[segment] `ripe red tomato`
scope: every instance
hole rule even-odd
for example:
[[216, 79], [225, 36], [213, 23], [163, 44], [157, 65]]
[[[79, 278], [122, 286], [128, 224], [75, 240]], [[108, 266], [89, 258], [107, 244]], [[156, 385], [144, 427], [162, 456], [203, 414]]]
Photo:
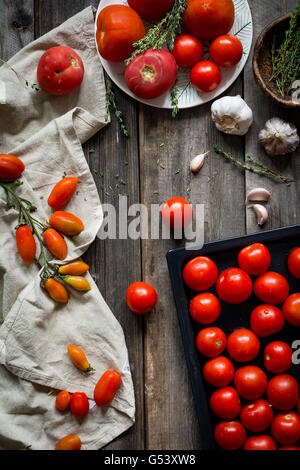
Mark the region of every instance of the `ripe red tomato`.
[[0, 180], [5, 181], [13, 181], [19, 178], [25, 169], [25, 165], [23, 163], [19, 158], [12, 155], [4, 154], [0, 154]]
[[247, 272], [248, 274], [257, 276], [262, 274], [267, 271], [270, 265], [271, 261], [271, 256], [269, 251], [267, 247], [260, 243], [256, 243], [251, 245], [247, 246], [240, 251], [238, 257], [238, 263], [241, 269]]
[[68, 391], [64, 390], [60, 392], [57, 394], [56, 399], [55, 405], [57, 410], [64, 411], [69, 407], [70, 404], [71, 396]]
[[294, 412], [290, 411], [287, 413], [280, 413], [276, 415], [273, 421], [271, 428], [271, 432], [274, 438], [281, 444], [288, 445], [292, 445], [300, 439], [300, 417]]
[[294, 446], [284, 446], [282, 447], [281, 447], [277, 450], [300, 450], [300, 447]]
[[114, 371], [109, 370], [103, 373], [103, 374], [97, 383], [94, 390], [94, 399], [98, 407], [106, 406], [110, 404], [114, 398], [122, 382], [120, 374]]
[[271, 424], [273, 420], [274, 415], [273, 410], [270, 404], [266, 400], [262, 399], [259, 399], [255, 401], [247, 404], [242, 408], [240, 417], [241, 421], [245, 428], [253, 432], [261, 432], [266, 430]]
[[237, 389], [241, 397], [250, 400], [254, 400], [260, 398], [264, 393], [267, 387], [267, 377], [263, 370], [256, 366], [249, 365], [242, 367], [236, 371], [235, 376], [234, 382]]
[[231, 419], [235, 418], [240, 414], [241, 408], [241, 404], [239, 396], [235, 388], [231, 387], [225, 387], [217, 390], [211, 395], [210, 400], [210, 406], [214, 414], [219, 417], [223, 419]]
[[243, 47], [241, 42], [236, 36], [230, 35], [222, 35], [213, 40], [210, 46], [209, 51], [211, 59], [218, 65], [225, 68], [229, 68], [233, 67], [241, 60], [243, 53]]
[[55, 185], [50, 194], [48, 198], [48, 205], [55, 210], [59, 209], [69, 201], [75, 192], [78, 182], [78, 177], [65, 177]]
[[221, 311], [221, 305], [218, 299], [214, 294], [206, 292], [207, 293], [202, 293], [197, 295], [191, 300], [190, 305], [190, 314], [194, 320], [201, 324], [209, 324], [215, 322], [219, 318]]
[[39, 62], [37, 72], [37, 77], [39, 85], [46, 93], [59, 96], [71, 93], [81, 85], [84, 75], [84, 66], [82, 61], [76, 52], [69, 48], [64, 46], [57, 46], [47, 50], [42, 56]]
[[126, 302], [130, 310], [137, 314], [145, 314], [155, 307], [157, 300], [157, 295], [156, 291], [150, 284], [143, 282], [135, 282], [130, 285], [127, 290], [126, 295]]
[[269, 382], [267, 388], [267, 394], [268, 400], [271, 404], [271, 405], [280, 410], [288, 410], [293, 408], [297, 404], [299, 397], [299, 387], [296, 379], [290, 375], [286, 374], [274, 376]]
[[196, 346], [200, 353], [208, 357], [215, 357], [221, 354], [224, 350], [226, 346], [226, 336], [224, 332], [220, 328], [216, 327], [208, 327], [200, 331], [196, 339]]
[[34, 238], [32, 232], [31, 228], [27, 225], [22, 225], [16, 229], [16, 238], [17, 248], [20, 255], [23, 260], [27, 266], [30, 266], [33, 261], [35, 257], [36, 251], [36, 243]]
[[257, 355], [259, 351], [260, 347], [260, 342], [256, 335], [251, 331], [247, 329], [238, 329], [229, 335], [227, 345], [227, 349], [229, 354], [231, 358], [239, 362], [248, 362], [254, 359]]
[[208, 360], [205, 364], [203, 368], [203, 375], [206, 381], [211, 385], [215, 387], [225, 387], [231, 383], [233, 379], [235, 370], [233, 365], [231, 361], [227, 358], [223, 356], [221, 356]]
[[136, 11], [129, 7], [124, 5], [111, 5], [102, 9], [97, 20], [97, 28], [96, 39], [100, 55], [105, 59], [112, 62], [120, 62], [130, 57], [134, 49], [133, 43], [144, 37], [146, 33], [145, 27], [142, 20]]
[[277, 447], [275, 442], [270, 436], [266, 435], [263, 435], [259, 436], [252, 436], [247, 439], [244, 445], [243, 450], [277, 450]]
[[71, 396], [70, 407], [71, 411], [77, 418], [82, 419], [88, 414], [89, 410], [89, 404], [88, 399], [85, 393], [81, 392], [76, 392]]
[[149, 20], [156, 21], [162, 19], [173, 6], [175, 0], [128, 0], [129, 6], [135, 10], [143, 17]]
[[203, 46], [200, 40], [196, 37], [192, 35], [188, 34], [181, 34], [175, 39], [174, 46], [172, 53], [174, 55], [177, 65], [181, 67], [193, 67], [196, 63], [200, 61], [203, 55]]
[[203, 92], [212, 92], [218, 87], [221, 82], [222, 76], [221, 72], [218, 66], [212, 62], [208, 60], [204, 60], [197, 63], [192, 69], [190, 73], [190, 80], [193, 86], [194, 86], [199, 90]]
[[229, 268], [219, 275], [216, 286], [216, 290], [219, 297], [226, 302], [232, 304], [238, 304], [242, 303], [248, 299], [251, 295], [252, 291], [252, 281], [248, 274], [244, 271], [238, 268]]
[[183, 271], [183, 277], [186, 284], [192, 289], [196, 291], [204, 291], [208, 289], [213, 286], [217, 279], [218, 275], [218, 270], [216, 264], [209, 258], [204, 256], [200, 256], [193, 259], [186, 264]]
[[232, 0], [188, 0], [188, 4], [185, 12], [183, 16], [184, 24], [185, 28], [191, 33], [197, 36], [201, 39], [210, 40], [222, 34], [228, 33], [232, 27], [234, 22], [234, 5]]
[[285, 321], [282, 313], [280, 309], [276, 307], [271, 305], [264, 304], [256, 307], [252, 312], [250, 316], [250, 326], [253, 331], [257, 336], [264, 337], [268, 336], [281, 331], [284, 326]]
[[214, 437], [216, 442], [222, 449], [227, 450], [236, 450], [242, 447], [246, 439], [246, 431], [242, 424], [238, 421], [224, 421], [217, 424], [214, 431]]
[[164, 223], [169, 226], [173, 229], [180, 229], [190, 224], [192, 220], [193, 214], [192, 206], [184, 199], [180, 197], [174, 197], [167, 200], [163, 205], [161, 211], [161, 216]]
[[300, 247], [297, 247], [291, 252], [288, 258], [288, 268], [290, 272], [295, 278], [300, 279]]
[[283, 302], [288, 296], [289, 292], [289, 286], [288, 282], [281, 274], [274, 272], [269, 271], [263, 274], [256, 279], [254, 283], [254, 291], [256, 296], [263, 302], [267, 304], [279, 304]]
[[292, 350], [289, 345], [281, 341], [274, 341], [267, 345], [264, 352], [264, 364], [267, 370], [273, 373], [279, 374], [284, 372], [288, 370], [292, 364]]
[[300, 326], [300, 293], [295, 293], [291, 295], [285, 300], [285, 301], [283, 305], [283, 313], [285, 317], [286, 320], [291, 324], [296, 326]]

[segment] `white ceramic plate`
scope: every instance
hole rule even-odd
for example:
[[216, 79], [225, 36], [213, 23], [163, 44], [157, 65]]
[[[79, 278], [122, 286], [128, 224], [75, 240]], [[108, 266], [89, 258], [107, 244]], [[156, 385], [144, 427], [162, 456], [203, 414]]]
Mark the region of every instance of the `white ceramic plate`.
[[[238, 35], [243, 45], [244, 53], [242, 59], [235, 67], [228, 69], [222, 69], [222, 81], [219, 87], [214, 91], [210, 93], [203, 93], [196, 90], [193, 86], [189, 85], [189, 69], [179, 68], [178, 75], [178, 83], [179, 109], [188, 108], [200, 105], [216, 98], [229, 88], [243, 70], [250, 53], [253, 35], [252, 16], [247, 0], [233, 0], [235, 7], [235, 21], [232, 29], [230, 33], [234, 34], [247, 25]], [[126, 93], [130, 96], [143, 103], [156, 107], [170, 109], [172, 108], [169, 91], [160, 97], [152, 100], [145, 100], [140, 98], [135, 95], [128, 89], [124, 76], [125, 67], [123, 63], [115, 63], [109, 62], [102, 58], [98, 52], [99, 58], [105, 70], [111, 79]], [[120, 0], [101, 0], [97, 12], [97, 17], [102, 9], [108, 5], [121, 4], [127, 4], [127, 2]], [[97, 20], [95, 26], [95, 34], [96, 36]]]

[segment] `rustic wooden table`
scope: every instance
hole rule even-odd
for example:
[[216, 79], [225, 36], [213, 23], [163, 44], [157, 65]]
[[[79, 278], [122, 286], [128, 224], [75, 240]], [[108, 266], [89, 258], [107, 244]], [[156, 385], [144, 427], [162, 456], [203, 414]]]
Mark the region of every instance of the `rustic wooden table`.
[[[184, 111], [174, 120], [170, 112], [141, 105], [120, 92], [116, 92], [118, 104], [124, 112], [130, 135], [128, 139], [122, 135], [115, 120], [85, 145], [85, 152], [102, 200], [118, 205], [118, 191], [111, 192], [108, 187], [115, 183], [115, 173], [119, 174], [127, 183], [120, 192], [127, 192], [130, 204], [140, 202], [145, 204], [160, 203], [172, 196], [182, 196], [194, 203], [203, 203], [205, 207], [205, 241], [214, 240], [259, 231], [253, 212], [245, 209], [245, 194], [249, 189], [262, 185], [271, 191], [270, 216], [264, 230], [300, 223], [299, 190], [300, 162], [295, 155], [272, 160], [266, 156], [257, 141], [258, 132], [268, 118], [275, 116], [297, 123], [297, 113], [276, 107], [258, 88], [253, 77], [250, 57], [243, 72], [226, 94], [243, 96], [254, 112], [254, 123], [246, 138], [225, 136], [216, 130], [210, 119], [210, 104]], [[165, 258], [166, 251], [179, 245], [176, 241], [148, 240], [143, 241], [119, 240], [97, 241], [91, 246], [86, 256], [101, 292], [125, 331], [136, 394], [136, 423], [130, 430], [108, 446], [109, 450], [122, 449], [200, 449], [201, 442], [176, 314]], [[47, 32], [90, 4], [97, 6], [98, 0], [0, 0], [0, 56], [6, 60], [28, 43]], [[248, 154], [255, 156], [269, 165], [295, 178], [296, 182], [290, 187], [241, 171], [212, 152], [201, 172], [196, 177], [188, 170], [191, 158], [205, 149], [211, 149], [215, 142], [241, 160]], [[124, 297], [128, 285], [135, 280], [144, 280], [154, 285], [159, 292], [159, 301], [154, 311], [145, 318], [136, 317], [126, 308]], [[249, 0], [253, 18], [255, 40], [268, 23], [294, 8], [297, 0]], [[166, 166], [165, 170], [156, 164], [157, 157]]]

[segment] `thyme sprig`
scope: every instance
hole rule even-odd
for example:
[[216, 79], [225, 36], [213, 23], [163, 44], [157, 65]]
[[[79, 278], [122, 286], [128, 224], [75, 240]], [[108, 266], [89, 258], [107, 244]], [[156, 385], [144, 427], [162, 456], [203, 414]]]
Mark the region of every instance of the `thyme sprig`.
[[178, 105], [179, 99], [178, 92], [179, 92], [177, 80], [176, 81], [171, 90], [171, 103], [173, 108], [172, 112], [172, 116], [174, 119], [177, 115], [179, 111], [179, 107]]
[[111, 80], [107, 76], [106, 81], [106, 105], [105, 109], [106, 109], [105, 121], [107, 122], [109, 118], [109, 111], [112, 106], [115, 115], [120, 125], [121, 130], [123, 134], [127, 137], [130, 136], [123, 118], [123, 113], [118, 108], [116, 103], [115, 96], [114, 92], [112, 88], [112, 84]]
[[36, 91], [40, 91], [41, 89], [37, 84], [33, 83], [32, 83], [28, 80], [20, 73], [15, 70], [9, 63], [4, 60], [0, 58], [0, 62], [1, 62], [12, 71], [15, 73], [15, 74], [19, 79], [24, 81], [27, 87], [29, 87]]

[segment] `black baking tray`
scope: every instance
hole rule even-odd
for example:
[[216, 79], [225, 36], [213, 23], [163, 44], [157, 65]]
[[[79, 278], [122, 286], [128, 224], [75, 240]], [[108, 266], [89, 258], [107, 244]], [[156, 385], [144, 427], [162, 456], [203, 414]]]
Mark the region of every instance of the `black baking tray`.
[[[200, 325], [193, 320], [189, 313], [189, 302], [198, 293], [188, 288], [183, 281], [182, 271], [186, 263], [195, 257], [203, 254], [214, 260], [218, 267], [219, 273], [230, 267], [238, 267], [237, 258], [239, 251], [245, 246], [258, 242], [264, 243], [269, 249], [271, 254], [271, 264], [269, 270], [281, 273], [288, 279], [290, 286], [290, 293], [300, 292], [300, 280], [295, 279], [289, 272], [287, 266], [287, 258], [292, 249], [300, 245], [300, 225], [299, 225], [218, 241], [206, 243], [203, 248], [194, 250], [181, 248], [171, 250], [166, 254], [183, 342], [187, 364], [189, 372], [202, 439], [202, 449], [207, 450], [215, 449], [216, 445], [213, 436], [214, 425], [221, 420], [214, 416], [209, 407], [209, 398], [213, 390], [202, 378], [201, 370], [207, 358], [203, 358], [198, 352], [195, 345], [196, 336], [201, 329], [210, 325]], [[261, 303], [253, 293], [249, 300], [239, 305], [227, 304], [221, 301], [222, 307], [222, 312], [219, 318], [213, 325], [222, 328], [227, 336], [233, 331], [242, 327], [249, 328], [249, 317], [252, 310]], [[294, 350], [300, 347], [300, 329], [286, 323], [282, 331], [266, 338], [260, 338], [261, 344], [260, 353], [251, 364], [257, 365], [265, 371], [269, 379], [272, 375], [265, 370], [263, 362], [263, 352], [266, 345], [271, 341], [280, 340], [287, 342]], [[292, 375], [300, 382], [300, 368], [294, 363], [287, 373]], [[236, 369], [244, 364], [233, 362]], [[215, 285], [207, 291], [215, 293]], [[222, 355], [228, 356], [226, 349]], [[299, 345], [293, 342], [299, 340]]]

